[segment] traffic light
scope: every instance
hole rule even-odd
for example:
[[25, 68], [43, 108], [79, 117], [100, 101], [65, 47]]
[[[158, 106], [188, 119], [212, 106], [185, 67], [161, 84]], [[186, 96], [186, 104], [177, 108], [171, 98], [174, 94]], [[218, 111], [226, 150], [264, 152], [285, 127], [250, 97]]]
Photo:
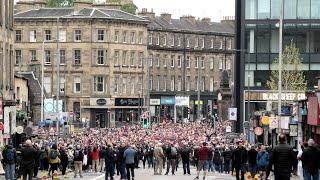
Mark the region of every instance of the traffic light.
[[207, 111], [208, 115], [212, 115], [212, 105], [210, 103], [207, 108]]
[[143, 119], [143, 128], [145, 129], [149, 128], [149, 124], [148, 119]]

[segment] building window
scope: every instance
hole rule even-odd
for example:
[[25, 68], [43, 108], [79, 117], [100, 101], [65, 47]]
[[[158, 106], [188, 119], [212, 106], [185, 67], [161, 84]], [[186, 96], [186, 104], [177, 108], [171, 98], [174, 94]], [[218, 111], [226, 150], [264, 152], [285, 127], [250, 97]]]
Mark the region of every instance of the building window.
[[205, 76], [201, 77], [201, 90], [204, 91], [205, 91], [205, 77], [203, 77]]
[[223, 39], [220, 39], [220, 45], [219, 49], [222, 50], [223, 48]]
[[165, 33], [164, 38], [163, 45], [166, 46], [167, 44], [167, 35]]
[[51, 39], [51, 30], [45, 30], [45, 39], [46, 41], [50, 41]]
[[214, 46], [214, 39], [211, 39], [211, 47], [213, 50]]
[[143, 87], [142, 80], [143, 79], [142, 76], [139, 76], [138, 79], [138, 89], [139, 87], [138, 91], [141, 92], [142, 92]]
[[164, 55], [163, 62], [163, 67], [167, 67], [167, 55]]
[[201, 68], [204, 69], [205, 67], [205, 62], [204, 57], [201, 57], [200, 62]]
[[[125, 94], [126, 94], [127, 88], [127, 77], [123, 77], [122, 80], [122, 93]], [[128, 82], [129, 82], [129, 81], [128, 80]]]
[[185, 83], [186, 87], [186, 91], [190, 91], [190, 88], [191, 80], [190, 76], [187, 76], [186, 79], [186, 83], [185, 81], [186, 85]]
[[156, 45], [160, 45], [160, 34], [157, 34], [157, 40]]
[[186, 40], [186, 47], [189, 48], [190, 46], [190, 41], [188, 37]]
[[60, 50], [60, 64], [62, 65], [66, 64], [66, 50]]
[[219, 60], [219, 70], [223, 70], [223, 59], [221, 57]]
[[152, 67], [153, 65], [153, 56], [154, 55], [150, 54], [149, 61], [149, 67]]
[[190, 68], [191, 64], [191, 61], [190, 56], [187, 56], [186, 59], [186, 68]]
[[43, 84], [44, 82], [44, 90], [47, 92], [45, 93], [49, 93], [50, 95], [51, 91], [51, 77], [50, 76], [46, 76], [42, 79], [44, 80]]
[[21, 50], [15, 50], [15, 63], [16, 65], [20, 65], [22, 62], [22, 54]]
[[163, 83], [164, 83], [163, 87], [163, 91], [166, 91], [167, 89], [167, 76], [165, 76], [167, 75], [163, 76]]
[[49, 50], [45, 50], [45, 64], [47, 65], [51, 64], [51, 51]]
[[175, 56], [173, 55], [171, 55], [171, 67], [174, 68], [175, 64]]
[[156, 67], [160, 67], [160, 54], [157, 54], [155, 60], [156, 63]]
[[201, 42], [201, 47], [204, 48], [205, 46], [205, 41], [202, 37]]
[[30, 62], [35, 61], [37, 61], [36, 50], [31, 50], [29, 51], [30, 55]]
[[104, 77], [102, 76], [94, 76], [94, 91], [97, 92], [104, 92]]
[[143, 32], [139, 32], [139, 36], [138, 40], [139, 44], [143, 44]]
[[36, 42], [37, 41], [36, 38], [37, 40], [37, 35], [36, 30], [31, 30], [30, 33], [30, 42]]
[[182, 65], [181, 61], [182, 62], [181, 56], [179, 55], [177, 60], [177, 64], [178, 68], [181, 68], [181, 63]]
[[127, 51], [123, 51], [122, 54], [122, 66], [126, 66], [127, 64]]
[[81, 78], [79, 76], [75, 76], [77, 77], [74, 77], [74, 93], [80, 93], [81, 91]]
[[181, 45], [181, 37], [178, 37], [178, 47], [182, 46]]
[[210, 92], [213, 92], [214, 90], [214, 79], [212, 76], [210, 79], [210, 87], [209, 88]]
[[171, 46], [174, 46], [175, 44], [175, 37], [176, 36], [172, 35], [171, 40]]
[[98, 29], [98, 34], [97, 32], [98, 36], [98, 41], [104, 41], [105, 39], [105, 31], [102, 29]]
[[117, 66], [119, 65], [119, 51], [115, 51], [114, 54], [114, 65]]
[[157, 75], [156, 84], [157, 82], [156, 87], [156, 91], [160, 91], [160, 75]]
[[141, 66], [143, 66], [144, 54], [143, 52], [139, 52], [139, 66], [143, 67]]
[[228, 59], [226, 61], [226, 70], [231, 70], [231, 61], [232, 60]]
[[199, 57], [197, 55], [195, 58], [195, 68], [198, 68], [199, 66]]
[[149, 80], [149, 90], [152, 90], [153, 88], [153, 77], [154, 76], [150, 75]]
[[75, 120], [78, 121], [80, 121], [81, 114], [80, 116], [81, 113], [80, 102], [73, 102], [73, 111], [75, 115], [73, 116], [75, 116]]
[[119, 31], [115, 31], [114, 38], [114, 42], [119, 42]]
[[136, 38], [135, 40], [136, 36], [135, 38], [135, 32], [131, 32], [130, 39], [132, 40], [130, 40], [132, 44], [135, 44], [136, 42]]
[[65, 78], [64, 77], [60, 77], [60, 92], [65, 92]]
[[130, 65], [133, 66], [135, 65], [135, 53], [133, 50], [130, 54]]
[[66, 30], [59, 30], [59, 42], [66, 42]]
[[17, 42], [21, 42], [22, 40], [22, 31], [20, 30], [16, 30], [15, 33], [15, 41]]
[[194, 46], [196, 49], [199, 45], [199, 38], [197, 36], [195, 39], [195, 46]]
[[232, 49], [232, 39], [229, 39], [228, 43], [229, 41], [228, 45], [228, 48], [229, 50]]
[[181, 76], [178, 76], [177, 90], [177, 91], [181, 91], [182, 89], [182, 80]]
[[104, 55], [104, 50], [98, 50], [97, 53], [98, 53], [97, 56], [97, 64], [100, 65], [104, 65], [105, 62], [104, 61], [105, 53]]
[[214, 68], [214, 58], [212, 56], [209, 60], [210, 65], [210, 69], [213, 70]]
[[74, 53], [74, 64], [76, 65], [80, 65], [81, 63], [81, 51], [79, 50], [75, 50]]
[[130, 94], [133, 95], [135, 94], [135, 86], [136, 82], [135, 81], [135, 77], [133, 77], [135, 76], [131, 77], [131, 83]]
[[199, 83], [198, 76], [195, 76], [195, 91], [198, 91], [199, 89]]
[[171, 86], [171, 91], [174, 91], [175, 89], [175, 77], [173, 76], [171, 76], [171, 81], [170, 88]]
[[76, 42], [80, 42], [81, 40], [81, 30], [75, 30], [74, 33], [74, 41]]
[[123, 38], [122, 41], [123, 43], [127, 43], [127, 31], [123, 31], [122, 38]]
[[115, 76], [114, 79], [114, 88], [113, 86], [114, 90], [114, 93], [118, 93], [119, 91], [119, 76]]
[[148, 35], [148, 39], [149, 45], [152, 45], [153, 43], [153, 34], [152, 33]]

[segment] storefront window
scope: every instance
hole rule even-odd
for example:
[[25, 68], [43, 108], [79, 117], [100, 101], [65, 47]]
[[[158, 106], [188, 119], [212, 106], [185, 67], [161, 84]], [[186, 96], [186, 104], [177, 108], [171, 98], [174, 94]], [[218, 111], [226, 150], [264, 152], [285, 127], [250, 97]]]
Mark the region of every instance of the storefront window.
[[259, 25], [257, 28], [256, 37], [257, 53], [269, 53], [270, 47], [269, 43], [270, 41], [270, 32], [269, 25]]
[[[310, 52], [314, 54], [320, 54], [320, 35], [319, 37], [320, 31], [320, 24], [311, 24], [310, 37], [309, 35], [310, 45]], [[310, 59], [313, 61], [313, 59], [317, 61], [315, 62], [319, 62], [319, 57], [315, 58]]]
[[246, 0], [245, 3], [245, 18], [248, 19], [256, 19], [256, 12], [257, 6], [256, 2], [258, 1], [254, 0]]
[[320, 19], [320, 10], [319, 12], [320, 6], [320, 1], [318, 0], [311, 0], [311, 19]]
[[299, 19], [310, 19], [310, 0], [298, 0], [297, 11], [298, 20]]
[[271, 0], [271, 19], [279, 19], [280, 15], [280, 9], [281, 5], [279, 0]]
[[258, 19], [265, 19], [270, 18], [270, 0], [259, 0], [258, 3]]
[[295, 16], [297, 16], [296, 11], [297, 13], [297, 4], [296, 0], [284, 0], [284, 19], [294, 19], [298, 18]]

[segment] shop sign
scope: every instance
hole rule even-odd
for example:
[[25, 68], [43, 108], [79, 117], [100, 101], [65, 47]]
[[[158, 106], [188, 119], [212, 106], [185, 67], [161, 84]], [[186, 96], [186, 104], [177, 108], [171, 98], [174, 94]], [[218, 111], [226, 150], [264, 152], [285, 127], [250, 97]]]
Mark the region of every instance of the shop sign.
[[195, 104], [195, 105], [199, 105], [197, 104], [203, 105], [203, 101], [202, 100], [198, 101], [196, 99]]
[[[305, 94], [303, 93], [282, 93], [281, 95], [281, 99], [284, 100], [290, 101], [299, 100], [305, 100], [306, 98]], [[262, 99], [268, 101], [273, 101], [278, 100], [278, 93], [262, 93]]]
[[150, 99], [150, 105], [155, 106], [160, 105], [160, 99]]
[[115, 106], [143, 106], [143, 99], [141, 98], [116, 98], [115, 101]]
[[161, 105], [175, 105], [175, 97], [163, 96], [162, 96], [160, 100], [161, 101]]
[[230, 126], [226, 126], [226, 133], [231, 133], [232, 131], [232, 127]]
[[267, 116], [262, 116], [261, 121], [262, 124], [265, 125], [269, 125], [269, 117]]
[[237, 108], [228, 108], [228, 119], [230, 120], [237, 121]]
[[254, 130], [255, 135], [259, 136], [263, 134], [263, 128], [259, 127], [256, 127]]
[[107, 100], [105, 99], [97, 99], [96, 102], [97, 105], [105, 105], [107, 102]]
[[0, 97], [0, 119], [3, 119], [3, 99], [4, 98]]
[[189, 97], [180, 96], [176, 96], [175, 99], [175, 105], [178, 106], [189, 106]]
[[293, 137], [297, 137], [298, 135], [298, 124], [290, 124], [289, 127], [289, 135]]

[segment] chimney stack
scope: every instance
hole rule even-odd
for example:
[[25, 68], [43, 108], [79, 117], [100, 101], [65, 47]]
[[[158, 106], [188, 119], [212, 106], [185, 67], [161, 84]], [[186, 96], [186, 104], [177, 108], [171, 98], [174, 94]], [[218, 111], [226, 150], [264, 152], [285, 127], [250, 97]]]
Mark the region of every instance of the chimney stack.
[[207, 17], [204, 18], [203, 17], [201, 21], [209, 24], [210, 22], [211, 24], [211, 19]]
[[36, 0], [32, 1], [26, 0], [22, 0], [16, 3], [16, 7], [15, 7], [19, 12], [24, 11], [35, 9], [37, 9], [44, 8], [46, 4], [47, 3], [43, 0]]
[[161, 14], [161, 18], [163, 18], [165, 20], [169, 23], [171, 23], [171, 14], [167, 13], [163, 13]]
[[92, 3], [87, 1], [88, 0], [75, 0], [74, 3], [74, 11], [79, 11], [85, 8], [90, 8], [92, 7]]
[[144, 16], [150, 18], [152, 20], [156, 19], [155, 18], [155, 14], [151, 8], [151, 12], [148, 12], [147, 8], [142, 8], [141, 12], [138, 13], [139, 16]]
[[195, 24], [196, 20], [194, 16], [188, 15], [186, 16], [184, 16], [180, 17], [180, 20], [184, 20], [188, 21], [192, 24]]

